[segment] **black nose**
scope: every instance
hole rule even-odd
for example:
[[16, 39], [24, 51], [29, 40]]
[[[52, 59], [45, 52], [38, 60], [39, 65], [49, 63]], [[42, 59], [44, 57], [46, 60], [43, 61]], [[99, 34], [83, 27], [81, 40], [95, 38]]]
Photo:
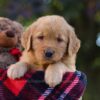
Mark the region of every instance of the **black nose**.
[[55, 51], [49, 49], [45, 51], [45, 57], [47, 58], [51, 58], [53, 56], [54, 52]]
[[12, 31], [7, 31], [6, 33], [7, 37], [13, 38], [15, 35]]

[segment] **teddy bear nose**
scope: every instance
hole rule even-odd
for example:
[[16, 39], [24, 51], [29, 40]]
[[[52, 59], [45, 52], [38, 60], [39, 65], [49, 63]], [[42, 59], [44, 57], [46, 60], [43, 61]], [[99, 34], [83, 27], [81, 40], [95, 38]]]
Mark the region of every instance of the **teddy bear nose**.
[[15, 35], [12, 31], [7, 31], [6, 33], [7, 37], [13, 38]]
[[45, 57], [48, 58], [52, 58], [52, 57], [54, 53], [54, 51], [49, 49], [45, 51]]

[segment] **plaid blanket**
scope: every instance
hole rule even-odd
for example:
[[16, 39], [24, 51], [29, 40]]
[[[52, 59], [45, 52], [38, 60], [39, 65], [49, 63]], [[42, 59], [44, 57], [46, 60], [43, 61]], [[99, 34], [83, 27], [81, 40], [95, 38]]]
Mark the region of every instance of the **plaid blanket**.
[[44, 72], [42, 71], [37, 71], [31, 72], [26, 74], [23, 78], [14, 80], [8, 78], [5, 70], [0, 69], [0, 100], [78, 100], [83, 94], [86, 87], [86, 75], [83, 73], [79, 71], [66, 73], [63, 78], [63, 81], [58, 85], [54, 88], [50, 88], [46, 83], [45, 85], [44, 78]]

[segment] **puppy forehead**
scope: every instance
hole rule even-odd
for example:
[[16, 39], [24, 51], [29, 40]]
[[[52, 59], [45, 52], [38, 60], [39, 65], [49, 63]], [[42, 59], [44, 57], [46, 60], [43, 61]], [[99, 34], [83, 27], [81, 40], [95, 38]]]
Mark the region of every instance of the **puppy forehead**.
[[37, 26], [35, 30], [36, 31], [32, 31], [37, 35], [43, 35], [41, 34], [45, 35], [49, 35], [60, 36], [66, 34], [66, 30], [65, 26], [59, 25], [56, 23], [55, 22], [52, 26], [51, 23], [45, 23], [47, 24], [42, 24]]
[[45, 16], [47, 17], [42, 17], [38, 19], [35, 23], [35, 31], [33, 33], [37, 35], [39, 35], [39, 34], [41, 35], [44, 34], [42, 35], [57, 36], [55, 37], [59, 36], [63, 36], [67, 37], [68, 33], [69, 35], [68, 30], [72, 30], [71, 26], [67, 23], [63, 17], [55, 16]]

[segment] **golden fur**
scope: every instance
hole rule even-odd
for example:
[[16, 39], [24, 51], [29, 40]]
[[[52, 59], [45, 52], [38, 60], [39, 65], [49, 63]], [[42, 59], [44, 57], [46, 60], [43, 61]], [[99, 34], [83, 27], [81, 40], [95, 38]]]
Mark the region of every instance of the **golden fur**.
[[[22, 39], [22, 44], [25, 49], [21, 58], [20, 62], [17, 63], [27, 64], [31, 66], [32, 67], [26, 67], [29, 69], [41, 70], [45, 70], [45, 80], [47, 84], [52, 87], [53, 85], [53, 87], [58, 84], [62, 81], [63, 74], [68, 71], [75, 71], [76, 69], [75, 65], [76, 55], [80, 47], [80, 41], [75, 34], [73, 27], [68, 24], [63, 17], [55, 15], [50, 15], [52, 16], [46, 16], [42, 17], [37, 20], [31, 25], [29, 26], [23, 34]], [[19, 76], [24, 75], [27, 70], [25, 70], [22, 74], [22, 72], [16, 71], [15, 65], [14, 64], [12, 68], [11, 66], [8, 70], [8, 76], [12, 78], [18, 78], [18, 75], [19, 74], [21, 73]], [[50, 49], [54, 51], [55, 52], [52, 58], [50, 59], [46, 59], [44, 56], [44, 52], [46, 49]], [[16, 75], [15, 76], [11, 73], [14, 73], [15, 71]], [[19, 69], [20, 71], [20, 68]]]

